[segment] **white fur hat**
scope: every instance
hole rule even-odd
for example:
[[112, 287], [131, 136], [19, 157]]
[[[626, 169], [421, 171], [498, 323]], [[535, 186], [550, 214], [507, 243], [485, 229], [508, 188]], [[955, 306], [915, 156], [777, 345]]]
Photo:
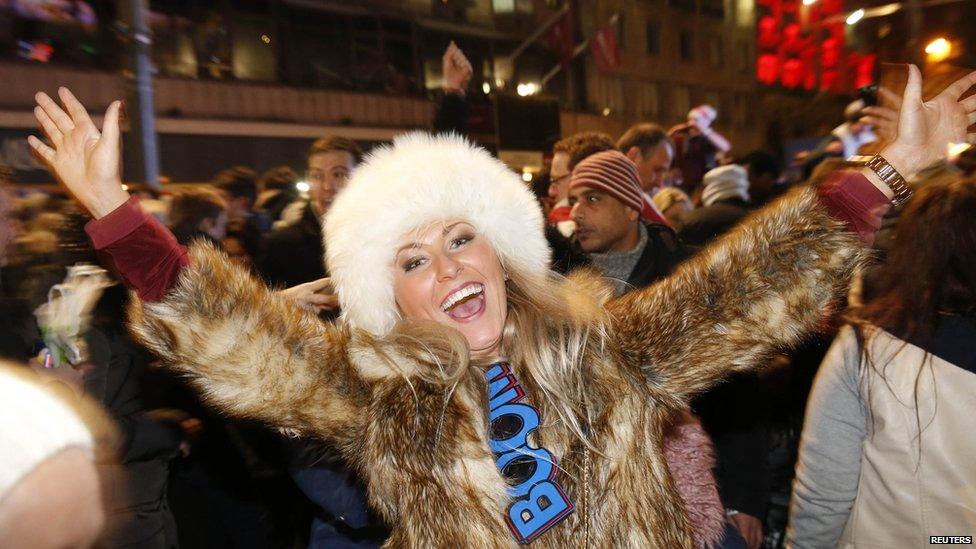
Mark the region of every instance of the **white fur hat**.
[[467, 221], [489, 241], [508, 270], [544, 277], [549, 267], [551, 253], [544, 235], [544, 222], [540, 206], [532, 193], [517, 175], [483, 149], [458, 136], [433, 136], [422, 132], [397, 137], [392, 145], [378, 148], [354, 171], [348, 185], [338, 196], [325, 218], [324, 233], [327, 266], [339, 299], [343, 318], [349, 325], [382, 336], [390, 330], [400, 317], [394, 296], [392, 268], [398, 241], [408, 232], [431, 223], [460, 219]]
[[94, 444], [92, 435], [84, 423], [68, 405], [36, 383], [29, 382], [24, 374], [17, 374], [18, 370], [24, 368], [0, 362], [0, 499], [4, 498], [9, 490], [46, 460], [66, 448], [78, 447], [92, 455]]

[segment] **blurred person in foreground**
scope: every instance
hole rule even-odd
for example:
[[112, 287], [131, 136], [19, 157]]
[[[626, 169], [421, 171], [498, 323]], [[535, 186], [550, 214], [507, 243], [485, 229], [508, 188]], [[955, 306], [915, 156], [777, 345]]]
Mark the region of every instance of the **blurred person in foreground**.
[[77, 398], [67, 390], [42, 383], [23, 366], [0, 360], [0, 541], [5, 549], [39, 549], [86, 548], [94, 546], [106, 523], [101, 483], [95, 463], [97, 458], [109, 455], [115, 442], [111, 425], [93, 403]]
[[976, 180], [955, 176], [947, 182], [932, 182], [922, 187], [902, 211], [894, 239], [869, 301], [847, 313], [848, 325], [839, 333], [819, 370], [810, 398], [800, 447], [788, 535], [788, 546], [799, 548], [870, 545], [884, 547], [925, 546], [933, 535], [971, 535], [976, 521], [976, 494], [964, 488], [976, 480], [976, 398], [976, 242]]
[[[467, 541], [501, 547], [534, 540], [538, 547], [562, 547], [574, 543], [604, 547], [630, 539], [649, 546], [686, 547], [694, 544], [691, 526], [663, 459], [662, 429], [688, 399], [732, 373], [759, 367], [776, 349], [793, 344], [819, 322], [822, 310], [866, 257], [876, 219], [892, 201], [910, 197], [898, 179], [884, 178], [871, 169], [843, 172], [819, 188], [801, 188], [659, 283], [615, 299], [592, 278], [552, 279], [539, 209], [526, 185], [502, 163], [462, 139], [419, 135], [402, 137], [358, 170], [327, 218], [328, 260], [346, 324], [324, 324], [275, 295], [213, 248], [198, 241], [187, 252], [124, 191], [118, 181], [119, 102], [111, 103], [100, 133], [76, 98], [64, 87], [58, 91], [71, 116], [44, 93], [37, 93], [37, 117], [54, 147], [31, 135], [29, 143], [96, 219], [90, 229], [108, 236], [98, 242], [145, 301], [133, 310], [133, 327], [169, 366], [185, 374], [226, 411], [331, 440], [368, 476], [370, 502], [392, 525], [391, 546], [459, 546]], [[958, 100], [976, 78], [970, 74], [928, 103], [921, 100], [921, 73], [912, 66], [896, 141], [874, 159], [909, 175], [943, 156], [948, 142], [963, 138], [976, 104]], [[487, 383], [497, 388], [497, 404], [520, 400], [521, 423], [505, 420], [484, 394]], [[514, 460], [532, 448], [535, 471], [498, 467], [490, 445]], [[215, 332], [229, 335], [214, 342], [197, 335]], [[545, 446], [528, 446], [532, 429]], [[579, 501], [591, 512], [574, 512]]]
[[[170, 461], [177, 456], [184, 436], [177, 420], [164, 420], [158, 415], [152, 393], [158, 381], [149, 370], [149, 355], [132, 339], [125, 322], [130, 293], [108, 273], [97, 267], [97, 257], [83, 228], [88, 218], [72, 203], [61, 212], [64, 221], [57, 231], [58, 248], [51, 268], [59, 289], [36, 313], [46, 347], [42, 357], [49, 353], [66, 358], [67, 362], [48, 368], [35, 368], [41, 375], [69, 383], [76, 391], [94, 399], [117, 422], [119, 438], [118, 461], [98, 462], [98, 471], [106, 488], [104, 495], [108, 521], [99, 545], [125, 548], [166, 549], [178, 546], [177, 527], [167, 501]], [[77, 331], [64, 328], [74, 325]]]

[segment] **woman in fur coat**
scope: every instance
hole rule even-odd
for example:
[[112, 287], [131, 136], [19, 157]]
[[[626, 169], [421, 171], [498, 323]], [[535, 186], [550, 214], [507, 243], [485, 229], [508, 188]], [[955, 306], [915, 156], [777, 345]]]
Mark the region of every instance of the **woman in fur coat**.
[[[101, 134], [78, 101], [64, 88], [59, 91], [65, 110], [41, 93], [35, 112], [52, 145], [31, 137], [29, 142], [94, 218], [87, 231], [141, 298], [131, 310], [133, 331], [172, 368], [186, 374], [209, 400], [229, 414], [258, 419], [296, 436], [321, 437], [339, 449], [367, 482], [370, 503], [393, 528], [386, 547], [513, 547], [520, 543], [541, 547], [693, 547], [693, 535], [662, 453], [662, 430], [690, 398], [732, 372], [755, 367], [814, 327], [866, 254], [861, 239], [873, 235], [880, 211], [909, 192], [895, 182], [893, 189], [871, 170], [843, 173], [818, 189], [801, 188], [755, 216], [659, 284], [616, 298], [592, 273], [560, 278], [550, 273], [542, 216], [531, 192], [503, 164], [460, 138], [411, 134], [376, 152], [356, 171], [324, 220], [327, 263], [343, 312], [339, 323], [327, 324], [266, 287], [205, 242], [184, 249], [122, 190], [118, 176], [118, 101], [109, 107]], [[920, 97], [920, 73], [912, 66], [897, 140], [881, 153], [887, 164], [906, 176], [944, 154], [947, 143], [966, 139], [976, 99], [958, 100], [976, 80], [975, 72], [926, 104]]]

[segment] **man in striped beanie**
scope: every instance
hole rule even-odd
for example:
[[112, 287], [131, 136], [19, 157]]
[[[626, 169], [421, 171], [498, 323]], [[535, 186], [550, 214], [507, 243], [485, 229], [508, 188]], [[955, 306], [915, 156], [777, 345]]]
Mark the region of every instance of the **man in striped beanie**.
[[[614, 150], [597, 153], [580, 162], [573, 171], [569, 189], [569, 201], [572, 205], [572, 217], [577, 225], [576, 237], [581, 248], [588, 253], [592, 263], [614, 287], [617, 295], [649, 285], [665, 276], [689, 254], [669, 227], [656, 223], [644, 216], [646, 198], [641, 188], [637, 165], [621, 152]], [[665, 454], [678, 491], [687, 510], [700, 545], [711, 546], [726, 534], [725, 516], [712, 471], [711, 445], [699, 422], [687, 412], [668, 431], [665, 438]]]
[[615, 283], [618, 295], [630, 287], [640, 287], [668, 273], [686, 254], [672, 230], [662, 222], [663, 218], [649, 203], [642, 191], [636, 165], [620, 151], [610, 150], [591, 155], [577, 165], [572, 173], [569, 189], [569, 201], [572, 207], [571, 216], [577, 227], [575, 237], [581, 249], [589, 255], [594, 265]]

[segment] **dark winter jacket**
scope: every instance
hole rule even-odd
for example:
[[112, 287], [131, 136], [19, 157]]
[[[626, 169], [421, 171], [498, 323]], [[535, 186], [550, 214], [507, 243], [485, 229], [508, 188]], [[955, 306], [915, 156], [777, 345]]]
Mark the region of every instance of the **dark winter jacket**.
[[739, 199], [730, 199], [721, 201], [699, 208], [688, 213], [679, 220], [677, 231], [682, 240], [692, 245], [699, 246], [705, 246], [718, 236], [726, 232], [740, 222], [749, 212], [749, 204]]
[[322, 258], [324, 257], [321, 225], [309, 203], [298, 222], [273, 231], [267, 238], [264, 255], [259, 264], [259, 270], [269, 284], [279, 287], [289, 287], [323, 278], [326, 274]]
[[642, 288], [670, 274], [673, 269], [684, 260], [692, 255], [695, 249], [685, 245], [669, 227], [656, 224], [645, 224], [648, 236], [648, 241], [639, 259], [627, 281], [628, 285], [635, 288]]

